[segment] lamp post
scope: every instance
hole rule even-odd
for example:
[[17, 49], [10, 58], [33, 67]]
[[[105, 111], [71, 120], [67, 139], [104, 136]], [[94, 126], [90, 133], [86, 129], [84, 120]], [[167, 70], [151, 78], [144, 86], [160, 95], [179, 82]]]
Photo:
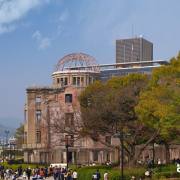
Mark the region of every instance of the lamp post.
[[65, 138], [66, 154], [66, 159], [67, 169], [68, 171], [69, 165], [69, 148], [70, 146], [69, 137], [72, 137], [70, 135], [66, 135]]
[[121, 175], [120, 180], [124, 180], [124, 135], [123, 131], [117, 133], [113, 136], [119, 138], [121, 146], [121, 165], [120, 163], [121, 169]]
[[115, 134], [114, 135], [115, 138], [119, 138], [120, 142], [121, 152], [121, 162], [120, 160], [121, 164], [120, 165], [121, 169], [121, 173], [120, 180], [124, 180], [125, 179], [124, 176], [124, 138], [125, 138], [131, 135], [132, 134], [126, 133], [124, 133], [122, 129], [121, 131], [120, 131]]
[[69, 148], [68, 150], [69, 146], [68, 141], [67, 139], [66, 146], [66, 157], [67, 169], [68, 171], [69, 161]]
[[153, 140], [152, 149], [152, 154], [153, 158], [152, 163], [152, 168], [154, 168], [155, 162], [155, 144]]
[[70, 148], [72, 141], [71, 143], [72, 139], [72, 136], [70, 135], [66, 135], [65, 137], [65, 141], [66, 153], [66, 157], [67, 169], [68, 171], [69, 163], [69, 146]]
[[5, 148], [7, 151], [8, 144], [8, 140], [9, 130], [6, 130], [4, 131], [6, 136], [6, 140], [5, 144], [6, 148]]

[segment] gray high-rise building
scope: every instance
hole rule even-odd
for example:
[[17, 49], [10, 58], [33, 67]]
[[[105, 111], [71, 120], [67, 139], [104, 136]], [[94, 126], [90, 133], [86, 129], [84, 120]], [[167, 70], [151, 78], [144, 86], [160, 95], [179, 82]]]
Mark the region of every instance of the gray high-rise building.
[[116, 63], [122, 63], [135, 62], [148, 61], [152, 61], [153, 59], [153, 43], [141, 37], [137, 37], [137, 38], [124, 39], [116, 40]]

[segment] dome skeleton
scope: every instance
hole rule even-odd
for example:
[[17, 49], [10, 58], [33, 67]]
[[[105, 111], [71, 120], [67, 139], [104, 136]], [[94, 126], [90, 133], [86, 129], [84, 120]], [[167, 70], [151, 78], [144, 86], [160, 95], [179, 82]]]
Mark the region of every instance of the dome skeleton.
[[55, 68], [56, 73], [58, 71], [75, 70], [80, 70], [84, 69], [94, 71], [99, 71], [98, 65], [99, 66], [96, 61], [95, 58], [87, 54], [83, 53], [73, 53], [65, 56], [61, 59], [59, 61]]

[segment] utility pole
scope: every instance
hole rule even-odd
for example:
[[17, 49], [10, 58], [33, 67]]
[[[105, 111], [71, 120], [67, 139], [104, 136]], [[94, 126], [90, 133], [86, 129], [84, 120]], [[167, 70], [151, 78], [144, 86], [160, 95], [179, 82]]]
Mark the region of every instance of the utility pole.
[[67, 170], [68, 172], [69, 164], [69, 148], [68, 150], [69, 146], [68, 141], [66, 144], [66, 160], [67, 166]]
[[6, 148], [5, 148], [7, 151], [8, 147], [7, 149], [8, 145], [8, 138], [9, 130], [6, 130], [4, 131], [6, 136], [6, 140], [5, 144]]
[[123, 130], [120, 134], [121, 148], [121, 180], [124, 180], [124, 135]]
[[153, 140], [152, 152], [153, 160], [152, 161], [152, 165], [154, 169], [155, 166], [155, 145], [153, 144], [155, 144]]
[[114, 137], [115, 137], [119, 138], [120, 142], [121, 156], [120, 155], [121, 159], [120, 163], [121, 173], [120, 180], [124, 180], [124, 136], [123, 129], [122, 131], [115, 134]]

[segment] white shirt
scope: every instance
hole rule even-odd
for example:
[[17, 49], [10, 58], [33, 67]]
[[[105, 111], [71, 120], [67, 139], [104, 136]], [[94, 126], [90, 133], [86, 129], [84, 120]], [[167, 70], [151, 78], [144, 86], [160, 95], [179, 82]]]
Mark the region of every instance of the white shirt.
[[104, 180], [108, 180], [108, 173], [104, 173]]
[[77, 178], [77, 172], [75, 170], [73, 173], [73, 178]]

